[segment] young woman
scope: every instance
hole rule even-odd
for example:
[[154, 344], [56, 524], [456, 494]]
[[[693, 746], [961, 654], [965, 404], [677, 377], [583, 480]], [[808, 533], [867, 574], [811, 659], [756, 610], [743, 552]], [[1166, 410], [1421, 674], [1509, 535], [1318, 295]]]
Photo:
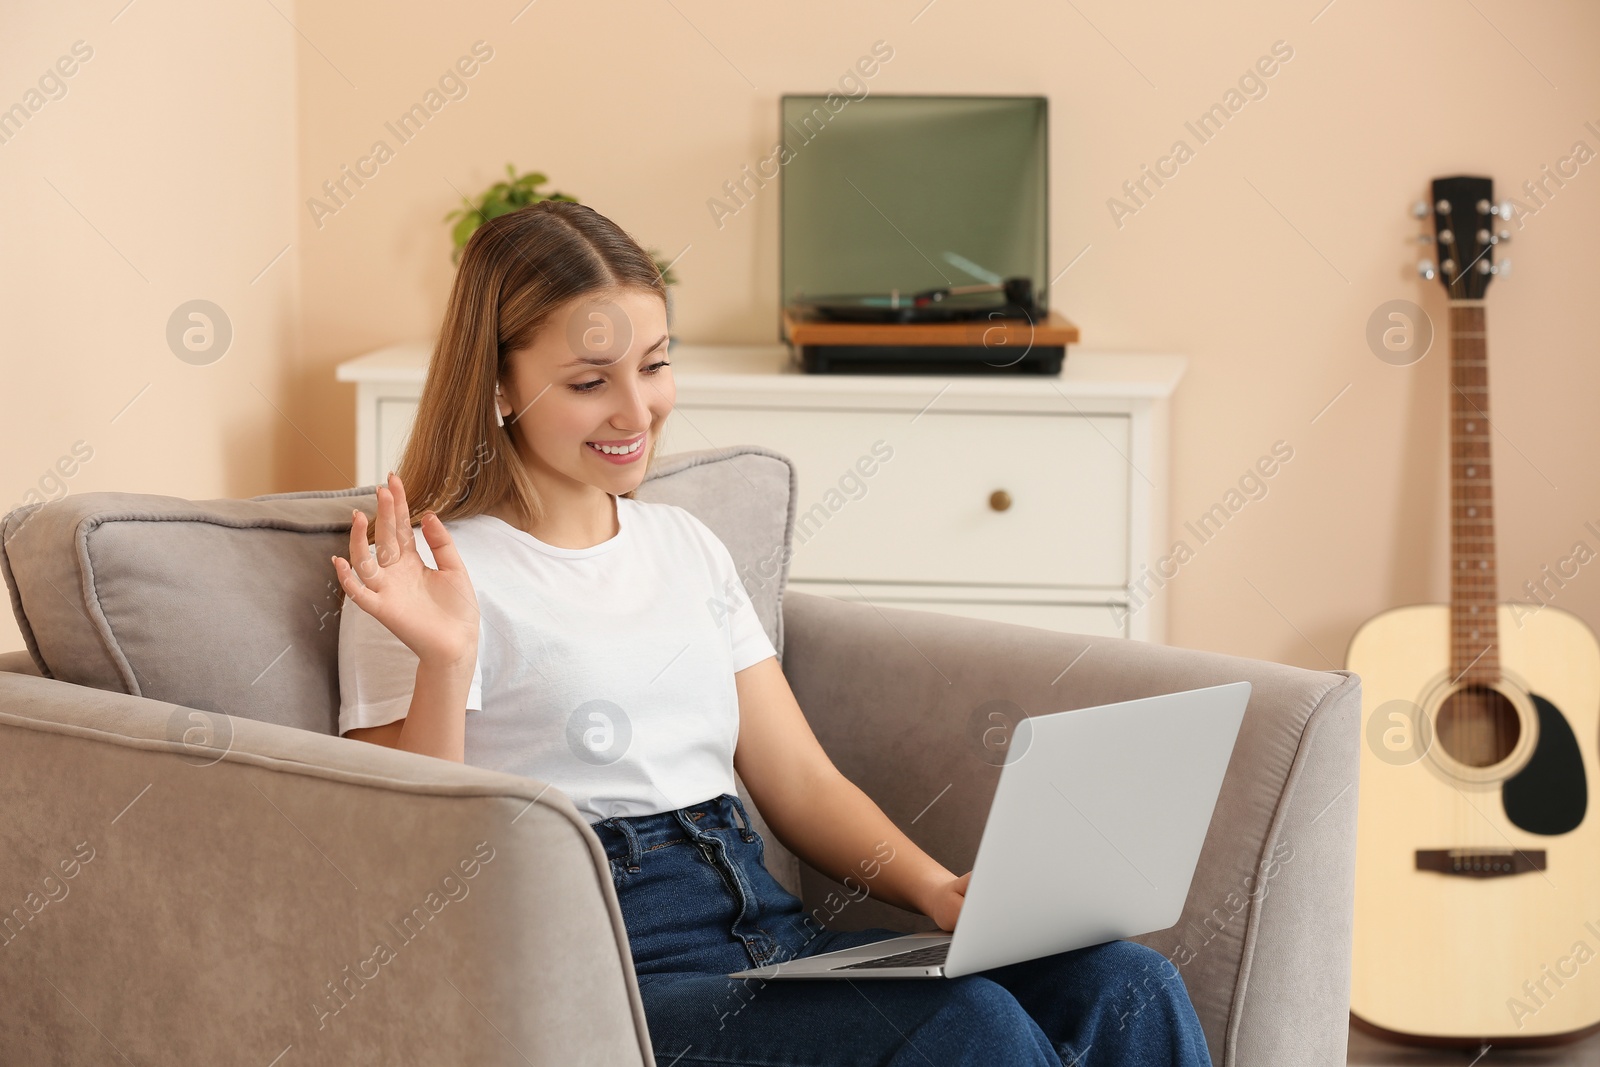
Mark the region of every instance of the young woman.
[[572, 799], [606, 847], [656, 1057], [676, 1066], [753, 1064], [1210, 1065], [1205, 1039], [1178, 971], [1158, 952], [1123, 940], [952, 979], [762, 982], [727, 979], [728, 972], [898, 936], [896, 930], [825, 931], [763, 866], [764, 847], [736, 794], [735, 768], [778, 839], [815, 869], [874, 894], [953, 930], [967, 884], [920, 849], [833, 766], [808, 727], [724, 544], [684, 508], [636, 500], [676, 397], [667, 349], [664, 285], [649, 256], [617, 225], [583, 205], [548, 201], [485, 222], [465, 247], [400, 471], [379, 487], [372, 542], [365, 513], [353, 513], [349, 560], [332, 559], [346, 598], [340, 633], [341, 732], [350, 737], [548, 781]]

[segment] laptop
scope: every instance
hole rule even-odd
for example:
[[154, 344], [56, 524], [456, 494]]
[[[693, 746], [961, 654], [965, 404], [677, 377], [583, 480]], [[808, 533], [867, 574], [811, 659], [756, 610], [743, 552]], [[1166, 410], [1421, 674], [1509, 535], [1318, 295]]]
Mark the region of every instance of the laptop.
[[1248, 681], [1237, 682], [1083, 709], [1025, 717], [1018, 723], [1004, 761], [955, 930], [918, 933], [735, 972], [727, 977], [773, 979], [949, 978], [1172, 927], [1180, 918], [1252, 687]]

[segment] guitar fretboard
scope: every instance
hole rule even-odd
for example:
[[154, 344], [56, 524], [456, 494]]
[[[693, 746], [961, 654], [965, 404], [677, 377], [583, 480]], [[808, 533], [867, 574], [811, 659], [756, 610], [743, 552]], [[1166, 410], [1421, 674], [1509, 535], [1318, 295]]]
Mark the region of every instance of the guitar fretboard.
[[1451, 675], [1463, 684], [1489, 684], [1499, 679], [1497, 612], [1498, 594], [1495, 549], [1485, 318], [1482, 302], [1452, 302], [1449, 309], [1451, 346]]

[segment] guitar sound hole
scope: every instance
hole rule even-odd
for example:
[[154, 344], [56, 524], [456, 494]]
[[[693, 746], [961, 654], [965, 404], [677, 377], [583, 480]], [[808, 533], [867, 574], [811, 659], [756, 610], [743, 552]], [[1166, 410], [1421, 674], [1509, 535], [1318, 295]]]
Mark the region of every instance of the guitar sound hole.
[[1489, 686], [1469, 685], [1451, 693], [1442, 703], [1436, 719], [1437, 741], [1452, 758], [1467, 766], [1478, 768], [1491, 766], [1505, 760], [1514, 749], [1520, 736], [1521, 724], [1514, 705], [1499, 691]]

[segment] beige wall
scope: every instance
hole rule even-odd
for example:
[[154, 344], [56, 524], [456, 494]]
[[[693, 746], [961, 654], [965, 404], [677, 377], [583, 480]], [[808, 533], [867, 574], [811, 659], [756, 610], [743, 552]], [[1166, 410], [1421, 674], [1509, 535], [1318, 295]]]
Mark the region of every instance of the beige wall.
[[[295, 32], [269, 5], [110, 1], [67, 5], [7, 3], [0, 14], [0, 109], [20, 104], [29, 112], [0, 144], [0, 507], [87, 491], [114, 490], [199, 498], [267, 493], [294, 480], [301, 445], [293, 428], [299, 300]], [[217, 304], [232, 325], [232, 339], [222, 357], [205, 364], [180, 361], [166, 342], [168, 319], [179, 306], [197, 298]], [[8, 610], [0, 613], [0, 649], [21, 649], [22, 639]]]
[[[68, 488], [237, 496], [353, 483], [353, 389], [331, 378], [340, 359], [435, 330], [451, 274], [444, 214], [514, 164], [535, 169], [670, 256], [681, 252], [676, 332], [685, 341], [769, 341], [776, 310], [776, 188], [717, 226], [706, 202], [771, 148], [779, 92], [825, 89], [881, 39], [895, 54], [868, 83], [871, 91], [1047, 93], [1052, 105], [1051, 263], [1056, 271], [1084, 251], [1050, 294], [1094, 348], [1170, 350], [1192, 357], [1173, 409], [1172, 532], [1197, 550], [1168, 585], [1172, 642], [1318, 667], [1340, 666], [1352, 630], [1386, 606], [1445, 598], [1445, 345], [1409, 368], [1378, 361], [1364, 341], [1368, 315], [1391, 298], [1420, 301], [1443, 328], [1443, 291], [1416, 278], [1408, 206], [1437, 174], [1485, 173], [1509, 196], [1583, 142], [1600, 152], [1600, 72], [1592, 60], [1600, 19], [1592, 4], [1448, 4], [1233, 4], [1229, 16], [1183, 4], [1037, 3], [718, 6], [619, 2], [359, 5], [276, 1], [300, 33], [264, 5], [234, 10], [139, 3], [111, 24], [116, 1], [81, 19], [52, 14], [3, 37], [6, 102], [79, 37], [93, 41], [97, 55], [0, 155], [8, 237], [0, 263], [9, 308], [2, 487], [14, 501], [79, 438], [96, 448]], [[1600, 493], [1592, 249], [1600, 224], [1600, 164], [1588, 164], [1517, 232], [1515, 273], [1491, 287], [1489, 314], [1502, 597], [1570, 555], [1577, 541], [1600, 553]], [[222, 303], [239, 329], [231, 352], [212, 367], [192, 368], [166, 352], [161, 332], [170, 309], [195, 295]], [[1204, 546], [1183, 531], [1280, 440], [1294, 457]], [[1185, 128], [1280, 40], [1294, 51], [1215, 139], [1202, 146]], [[384, 129], [481, 40], [494, 53], [408, 145]], [[1137, 213], [1114, 221], [1107, 202], [1183, 137], [1196, 152]], [[395, 153], [336, 213], [315, 220], [305, 202], [383, 138]], [[1600, 562], [1583, 565], [1551, 601], [1600, 627]], [[104, 240], [44, 182], [47, 177], [106, 235]], [[292, 249], [254, 286], [250, 279], [287, 243]], [[114, 425], [108, 421], [147, 381], [153, 385]]]

